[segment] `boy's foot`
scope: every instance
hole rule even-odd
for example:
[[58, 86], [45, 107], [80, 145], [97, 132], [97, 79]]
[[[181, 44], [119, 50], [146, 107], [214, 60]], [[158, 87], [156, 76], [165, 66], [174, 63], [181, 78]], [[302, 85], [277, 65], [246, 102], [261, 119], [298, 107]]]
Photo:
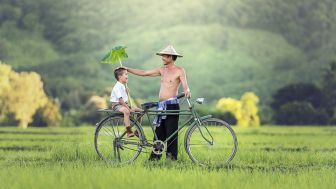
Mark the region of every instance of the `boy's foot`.
[[130, 138], [135, 136], [133, 132], [129, 133], [127, 131], [127, 137], [129, 137]]
[[130, 137], [128, 138], [133, 137], [135, 136], [133, 132], [134, 131], [132, 131], [130, 126], [128, 126], [127, 128], [126, 126], [126, 131], [127, 137]]

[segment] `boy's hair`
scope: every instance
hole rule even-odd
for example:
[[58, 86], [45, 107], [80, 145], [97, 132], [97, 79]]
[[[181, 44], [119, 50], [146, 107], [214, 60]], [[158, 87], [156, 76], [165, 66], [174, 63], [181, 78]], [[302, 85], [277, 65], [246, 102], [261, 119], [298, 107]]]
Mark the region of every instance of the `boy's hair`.
[[124, 72], [125, 70], [126, 72], [126, 69], [122, 67], [119, 67], [114, 70], [114, 75], [117, 81], [118, 79], [119, 81], [119, 76], [121, 76]]
[[176, 61], [177, 57], [176, 55], [172, 55], [172, 60], [175, 61]]

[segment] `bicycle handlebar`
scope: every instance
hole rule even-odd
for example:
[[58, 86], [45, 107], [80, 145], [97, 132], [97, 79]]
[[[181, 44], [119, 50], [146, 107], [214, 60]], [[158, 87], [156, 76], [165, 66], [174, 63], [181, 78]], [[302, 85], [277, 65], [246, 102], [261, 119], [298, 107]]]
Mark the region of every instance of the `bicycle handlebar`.
[[175, 97], [178, 99], [179, 99], [185, 96], [185, 94], [183, 92], [179, 94]]
[[[186, 96], [185, 95], [183, 92], [179, 94], [175, 97], [178, 99]], [[190, 98], [186, 98], [188, 105], [188, 106], [191, 110], [192, 106], [192, 105], [189, 99]]]

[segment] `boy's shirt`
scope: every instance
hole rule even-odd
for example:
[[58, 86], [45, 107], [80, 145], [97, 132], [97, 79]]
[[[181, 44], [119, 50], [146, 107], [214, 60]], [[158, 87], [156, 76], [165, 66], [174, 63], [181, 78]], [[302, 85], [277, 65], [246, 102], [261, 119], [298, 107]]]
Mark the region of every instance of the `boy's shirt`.
[[119, 102], [119, 98], [123, 97], [124, 102], [127, 102], [128, 100], [128, 96], [126, 90], [126, 88], [121, 82], [117, 81], [112, 90], [110, 98], [110, 102]]

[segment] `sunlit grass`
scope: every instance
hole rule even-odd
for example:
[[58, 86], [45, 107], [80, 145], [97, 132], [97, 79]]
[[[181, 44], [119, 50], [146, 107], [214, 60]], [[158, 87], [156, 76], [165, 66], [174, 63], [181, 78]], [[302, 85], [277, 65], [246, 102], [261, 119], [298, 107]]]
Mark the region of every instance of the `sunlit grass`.
[[[331, 188], [335, 186], [336, 166], [336, 127], [288, 127], [234, 128], [237, 134], [239, 146], [236, 156], [230, 165], [218, 167], [214, 166], [206, 167], [197, 166], [190, 160], [183, 147], [183, 140], [184, 134], [180, 134], [179, 143], [179, 160], [175, 162], [163, 159], [157, 162], [148, 162], [149, 151], [145, 151], [132, 164], [122, 165], [107, 164], [98, 158], [93, 145], [94, 127], [80, 127], [78, 128], [29, 128], [25, 130], [14, 128], [0, 128], [0, 164], [1, 168], [0, 175], [1, 188], [136, 188], [140, 186], [144, 188], [221, 188], [225, 187], [232, 188], [242, 187], [259, 188]], [[145, 128], [146, 133], [150, 132], [149, 128]]]

